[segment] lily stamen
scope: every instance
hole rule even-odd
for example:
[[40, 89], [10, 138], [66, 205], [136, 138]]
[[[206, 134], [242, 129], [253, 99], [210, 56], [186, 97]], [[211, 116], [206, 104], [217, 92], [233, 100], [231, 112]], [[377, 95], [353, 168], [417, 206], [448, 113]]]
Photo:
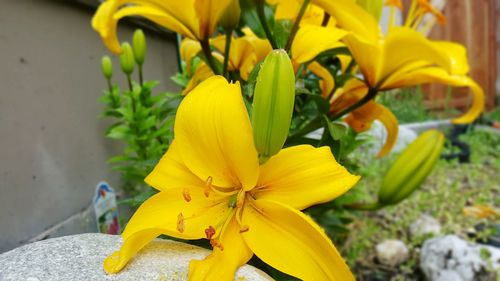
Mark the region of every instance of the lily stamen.
[[188, 189], [186, 187], [183, 191], [183, 196], [186, 202], [190, 202], [191, 200], [192, 199]]
[[183, 233], [185, 228], [184, 227], [184, 218], [182, 212], [180, 213], [179, 214], [177, 218], [177, 230], [181, 233]]

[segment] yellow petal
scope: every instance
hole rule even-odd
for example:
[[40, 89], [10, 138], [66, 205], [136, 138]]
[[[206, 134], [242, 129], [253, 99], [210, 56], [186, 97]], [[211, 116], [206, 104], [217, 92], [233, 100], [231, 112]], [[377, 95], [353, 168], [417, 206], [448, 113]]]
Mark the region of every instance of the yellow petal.
[[176, 188], [163, 191], [153, 196], [143, 203], [129, 221], [122, 235], [124, 242], [120, 250], [116, 252], [105, 260], [104, 265], [106, 272], [113, 273], [120, 271], [137, 252], [158, 235], [163, 234], [184, 239], [199, 239], [205, 237], [205, 230], [210, 225], [215, 225], [231, 211], [228, 207], [228, 201], [227, 197], [222, 197], [210, 192], [208, 199], [205, 195], [203, 188]]
[[143, 16], [169, 29], [194, 39], [198, 38], [198, 22], [194, 16], [194, 10], [192, 1], [165, 1], [152, 3], [152, 2], [133, 0], [108, 0], [100, 5], [92, 20], [92, 25], [95, 30], [98, 31], [105, 44], [112, 52], [117, 53], [121, 52], [120, 44], [116, 34], [117, 24], [120, 19], [126, 16], [136, 15], [137, 16]]
[[[344, 45], [338, 41], [348, 33], [341, 29], [329, 27], [325, 27], [310, 25], [302, 25], [299, 29], [293, 42], [291, 50], [294, 63], [301, 64], [309, 61], [315, 58], [319, 54], [324, 51]], [[310, 43], [314, 41], [314, 45]]]
[[186, 86], [182, 93], [184, 95], [186, 95], [194, 89], [195, 87], [208, 78], [215, 75], [210, 67], [204, 62], [200, 62], [197, 67], [193, 75]]
[[448, 71], [452, 69], [452, 62], [449, 55], [435, 44], [426, 38], [420, 33], [412, 29], [403, 27], [391, 29], [383, 44], [383, 53], [382, 66], [380, 70], [380, 79], [385, 79], [400, 68], [417, 61], [426, 61], [434, 65], [440, 66]]
[[462, 116], [453, 120], [454, 123], [463, 124], [473, 122], [483, 112], [485, 101], [484, 92], [480, 86], [473, 80], [470, 77], [462, 75], [451, 75], [443, 69], [438, 67], [425, 67], [423, 68], [419, 68], [397, 76], [393, 80], [388, 86], [395, 88], [418, 85], [428, 83], [440, 83], [456, 87], [469, 87], [471, 90], [473, 100], [470, 109]]
[[355, 1], [349, 0], [338, 0], [334, 1], [328, 0], [313, 0], [310, 2], [322, 8], [336, 20], [338, 26], [347, 31], [353, 33], [357, 36], [371, 43], [376, 43], [380, 38], [382, 34], [378, 23], [373, 16], [372, 16], [361, 7], [357, 5]]
[[[199, 20], [200, 28], [199, 26], [200, 34], [200, 39], [204, 39], [207, 38], [213, 34], [220, 19], [226, 10], [229, 5], [231, 1], [236, 1], [234, 0], [194, 0], [194, 6], [196, 11], [196, 15], [194, 18]], [[177, 1], [178, 3], [182, 3], [184, 1]]]
[[253, 255], [253, 252], [248, 247], [244, 241], [240, 233], [241, 228], [234, 217], [222, 234], [219, 242], [222, 244], [223, 250], [218, 247], [214, 248], [212, 253], [203, 260], [191, 260], [189, 267], [189, 273], [188, 280], [194, 281], [201, 280], [210, 281], [233, 280], [236, 272], [238, 268], [248, 262]]
[[276, 155], [267, 161], [261, 168], [258, 187], [253, 194], [258, 199], [267, 199], [281, 202], [298, 209], [304, 209], [312, 205], [330, 201], [343, 194], [353, 186], [360, 178], [351, 174], [343, 167], [337, 163], [328, 147], [315, 148], [309, 145], [300, 145], [283, 149]]
[[162, 234], [162, 229], [151, 229], [146, 229], [142, 231], [135, 233], [125, 240], [119, 251], [117, 251], [112, 254], [105, 259], [103, 264], [105, 272], [109, 274], [117, 273], [122, 270], [129, 261], [138, 252], [145, 246], [150, 242], [157, 237]]
[[397, 139], [398, 135], [399, 128], [397, 119], [391, 111], [382, 105], [377, 103], [380, 110], [380, 114], [376, 117], [384, 126], [387, 132], [387, 137], [385, 142], [383, 146], [377, 155], [377, 157], [382, 157], [386, 155], [391, 151], [395, 144]]
[[331, 92], [334, 88], [335, 86], [335, 82], [332, 75], [331, 74], [327, 69], [317, 62], [315, 61], [309, 64], [308, 65], [308, 69], [322, 80], [320, 82], [320, 87], [322, 90], [322, 95], [324, 98], [328, 98]]
[[205, 187], [205, 181], [200, 179], [189, 170], [183, 162], [176, 141], [174, 140], [169, 147], [168, 151], [164, 155], [149, 175], [145, 178], [145, 182], [151, 186], [161, 191], [178, 188], [191, 187]]
[[186, 70], [189, 76], [193, 75], [192, 72], [192, 68], [191, 70], [192, 65], [191, 61], [201, 50], [201, 46], [199, 42], [191, 39], [190, 38], [186, 38], [182, 40], [180, 47], [180, 55], [182, 59], [186, 64]]
[[243, 233], [243, 238], [252, 251], [264, 262], [283, 272], [301, 279], [315, 281], [319, 280], [346, 281], [355, 280], [348, 267], [332, 243], [320, 227], [307, 216], [296, 210], [280, 203], [268, 200], [255, 200], [245, 206], [242, 217], [242, 223], [249, 226], [249, 230]]
[[182, 102], [177, 112], [174, 133], [178, 145], [184, 162], [192, 172], [202, 179], [207, 179], [211, 177], [213, 184], [220, 187], [229, 188], [241, 187], [248, 190], [254, 187], [257, 181], [259, 165], [257, 152], [254, 145], [251, 124], [243, 101], [239, 83], [229, 84], [222, 76], [214, 76], [209, 78], [196, 87]]
[[275, 17], [276, 20], [284, 20], [288, 19], [294, 21], [297, 16], [299, 11], [302, 4], [302, 1], [296, 0], [267, 0], [266, 3], [267, 1], [270, 5], [274, 5], [276, 6]]
[[[187, 187], [170, 189], [157, 193], [143, 203], [134, 214], [128, 223], [122, 234], [125, 240], [135, 233], [150, 228], [161, 229], [163, 234], [183, 239], [195, 239], [206, 238], [205, 229], [210, 225], [215, 227], [217, 223], [231, 211], [228, 206], [229, 197], [210, 192], [207, 198], [204, 187]], [[183, 223], [179, 225], [182, 221], [179, 217], [183, 217]]]
[[[241, 76], [243, 80], [247, 81], [249, 75], [257, 63], [257, 54], [256, 56], [254, 45], [248, 40], [247, 36], [243, 36], [245, 37], [233, 38], [232, 37], [230, 50], [229, 54], [230, 70], [239, 70]], [[226, 40], [226, 36], [219, 36], [212, 40], [211, 39], [211, 43], [219, 52], [224, 53], [225, 49]]]
[[446, 41], [431, 42], [439, 49], [445, 51], [446, 55], [449, 57], [451, 65], [451, 74], [464, 75], [468, 73], [470, 69], [468, 62], [467, 55], [467, 49], [462, 45], [457, 43]]

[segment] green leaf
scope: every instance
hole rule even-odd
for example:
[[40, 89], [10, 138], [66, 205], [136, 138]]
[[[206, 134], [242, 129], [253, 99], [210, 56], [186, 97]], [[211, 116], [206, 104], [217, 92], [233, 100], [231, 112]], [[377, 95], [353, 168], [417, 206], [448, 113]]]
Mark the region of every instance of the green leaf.
[[277, 44], [278, 48], [285, 48], [292, 28], [294, 23], [290, 20], [279, 20], [275, 22], [273, 34]]
[[130, 131], [129, 127], [124, 125], [120, 125], [110, 128], [110, 130], [107, 134], [107, 137], [115, 139], [125, 140], [128, 136], [129, 138]]
[[344, 123], [336, 121], [332, 122], [330, 121], [326, 115], [323, 115], [324, 120], [327, 125], [327, 128], [332, 139], [337, 141], [344, 137], [347, 133], [348, 127]]

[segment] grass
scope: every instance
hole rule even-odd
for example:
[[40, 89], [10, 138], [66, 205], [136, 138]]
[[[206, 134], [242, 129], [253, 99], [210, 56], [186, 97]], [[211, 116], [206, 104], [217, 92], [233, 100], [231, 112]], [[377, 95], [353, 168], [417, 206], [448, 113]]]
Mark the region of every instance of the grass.
[[[483, 220], [463, 216], [463, 208], [467, 206], [480, 205], [500, 206], [500, 184], [497, 179], [500, 172], [500, 135], [479, 131], [473, 131], [460, 138], [470, 144], [472, 152], [471, 163], [463, 164], [441, 160], [421, 188], [406, 200], [396, 206], [386, 208], [376, 212], [364, 213], [351, 224], [351, 234], [341, 249], [350, 264], [355, 267], [359, 276], [366, 271], [370, 272], [370, 280], [420, 280], [416, 273], [418, 265], [418, 249], [426, 237], [410, 237], [408, 231], [409, 226], [422, 214], [428, 214], [439, 220], [442, 226], [442, 234], [455, 234], [467, 238], [467, 232]], [[399, 239], [407, 244], [412, 254], [410, 260], [395, 269], [381, 267], [374, 260], [374, 245], [386, 239]], [[371, 164], [360, 172], [365, 176], [356, 188], [368, 190], [375, 194], [381, 178], [393, 159], [387, 159]]]

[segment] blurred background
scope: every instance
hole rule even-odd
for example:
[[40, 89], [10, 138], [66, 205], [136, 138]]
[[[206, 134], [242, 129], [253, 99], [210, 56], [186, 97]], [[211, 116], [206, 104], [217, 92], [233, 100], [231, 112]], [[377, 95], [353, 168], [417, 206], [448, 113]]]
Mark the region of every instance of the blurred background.
[[[120, 152], [119, 142], [104, 138], [104, 132], [109, 123], [98, 118], [103, 108], [98, 100], [107, 86], [100, 69], [101, 56], [109, 53], [89, 23], [98, 4], [98, 0], [3, 0], [0, 12], [0, 198], [0, 253], [32, 241], [68, 234], [97, 231], [90, 205], [97, 182], [105, 180], [115, 187], [121, 186], [118, 174], [110, 170], [106, 160]], [[468, 50], [472, 76], [486, 92], [486, 107], [490, 115], [499, 114], [498, 107], [500, 88], [500, 16], [500, 0], [454, 0], [448, 2], [443, 11], [447, 18], [447, 24], [433, 28], [431, 38], [456, 41], [464, 44]], [[180, 90], [170, 79], [177, 71], [176, 35], [138, 20], [123, 20], [119, 29], [119, 38], [130, 41], [134, 29], [139, 26], [143, 28], [148, 39], [148, 57], [144, 72], [149, 80], [161, 80], [159, 90], [176, 91]], [[416, 90], [420, 95], [411, 95], [422, 108], [404, 108], [397, 111], [397, 100], [406, 97], [390, 96], [385, 101], [401, 120], [411, 115], [407, 123], [445, 118], [468, 107], [470, 100], [464, 89], [451, 90], [444, 86], [430, 85]], [[114, 82], [124, 84], [124, 79]]]

